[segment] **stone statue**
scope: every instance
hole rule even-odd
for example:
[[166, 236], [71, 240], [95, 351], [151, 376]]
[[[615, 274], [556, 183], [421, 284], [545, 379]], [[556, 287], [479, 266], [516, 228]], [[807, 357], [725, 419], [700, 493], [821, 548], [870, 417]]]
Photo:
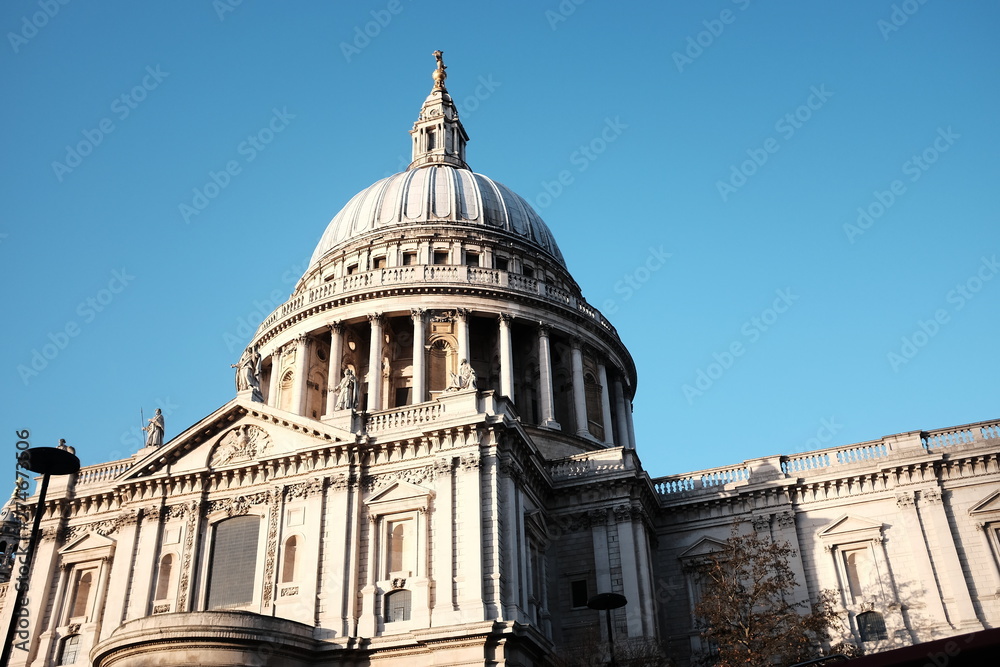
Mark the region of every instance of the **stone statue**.
[[231, 365], [232, 368], [237, 368], [236, 377], [236, 388], [238, 392], [252, 390], [251, 401], [264, 403], [260, 385], [261, 363], [262, 359], [256, 346], [251, 349], [245, 350], [238, 364]]
[[148, 431], [145, 444], [146, 447], [159, 447], [163, 445], [164, 426], [165, 424], [161, 409], [157, 408], [153, 417], [148, 420], [148, 425], [141, 430]]
[[476, 389], [476, 373], [466, 359], [462, 359], [457, 373], [451, 374], [451, 379], [450, 384], [446, 391], [456, 391], [468, 389]]
[[356, 378], [352, 370], [349, 368], [344, 371], [342, 379], [337, 390], [337, 402], [335, 408], [337, 410], [353, 409], [355, 406], [355, 400]]

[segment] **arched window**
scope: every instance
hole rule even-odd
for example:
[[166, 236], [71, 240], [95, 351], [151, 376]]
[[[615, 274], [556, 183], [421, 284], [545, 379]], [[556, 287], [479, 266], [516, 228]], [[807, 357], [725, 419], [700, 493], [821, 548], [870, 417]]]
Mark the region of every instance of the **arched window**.
[[389, 573], [402, 571], [404, 567], [404, 557], [406, 545], [406, 524], [409, 522], [394, 522], [390, 527], [388, 534], [389, 539], [388, 558], [388, 569]]
[[429, 391], [443, 391], [449, 386], [450, 373], [455, 372], [454, 363], [454, 351], [451, 345], [445, 339], [438, 339], [431, 344], [429, 352], [428, 375], [428, 382], [427, 386]]
[[90, 595], [93, 583], [94, 576], [93, 571], [89, 570], [79, 575], [76, 588], [72, 609], [71, 618], [86, 617], [89, 606]]
[[221, 609], [244, 606], [253, 602], [259, 535], [260, 518], [255, 516], [242, 516], [224, 520], [215, 525], [210, 558], [208, 588], [208, 609]]
[[881, 614], [874, 611], [870, 611], [859, 614], [856, 618], [861, 641], [866, 642], [882, 640], [887, 640], [888, 638], [885, 622]]
[[172, 577], [174, 558], [173, 554], [166, 554], [161, 559], [158, 574], [155, 598], [157, 600], [164, 600], [169, 596], [172, 588]]
[[80, 644], [80, 635], [75, 634], [66, 637], [62, 639], [60, 645], [56, 663], [58, 665], [70, 665], [77, 662]]
[[285, 541], [282, 569], [281, 583], [295, 582], [298, 546], [299, 541], [297, 536], [291, 536]]
[[384, 618], [386, 623], [410, 620], [411, 599], [411, 595], [410, 591], [404, 590], [397, 590], [385, 595], [385, 611]]

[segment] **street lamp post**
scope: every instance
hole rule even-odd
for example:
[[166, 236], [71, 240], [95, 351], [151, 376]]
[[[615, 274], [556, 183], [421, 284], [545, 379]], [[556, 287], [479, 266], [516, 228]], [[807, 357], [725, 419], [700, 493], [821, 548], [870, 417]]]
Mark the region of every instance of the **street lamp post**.
[[[36, 447], [23, 450], [18, 458], [20, 467], [42, 475], [38, 498], [34, 513], [33, 524], [28, 547], [25, 553], [23, 571], [30, 574], [30, 569], [38, 539], [46, 494], [51, 475], [67, 475], [76, 473], [80, 468], [80, 460], [61, 440], [59, 447]], [[11, 654], [14, 634], [23, 602], [25, 586], [19, 580], [15, 586], [16, 592], [13, 611], [7, 630], [0, 661], [0, 665], [5, 667], [9, 662]]]
[[627, 600], [625, 596], [614, 593], [600, 593], [590, 598], [587, 603], [588, 608], [598, 610], [604, 610], [606, 614], [606, 619], [609, 642], [610, 662], [610, 667], [616, 667], [617, 665], [615, 658], [614, 647], [613, 630], [611, 620], [611, 610], [623, 607], [627, 604]]

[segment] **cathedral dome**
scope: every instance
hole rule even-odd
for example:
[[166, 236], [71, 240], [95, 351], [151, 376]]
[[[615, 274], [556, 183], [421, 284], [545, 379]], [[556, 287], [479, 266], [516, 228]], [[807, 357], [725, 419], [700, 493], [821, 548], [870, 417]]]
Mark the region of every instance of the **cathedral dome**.
[[408, 170], [378, 181], [355, 195], [328, 225], [309, 262], [313, 266], [326, 254], [338, 247], [368, 233], [401, 226], [415, 226], [438, 223], [477, 226], [507, 232], [530, 242], [553, 257], [565, 268], [565, 262], [550, 230], [526, 200], [505, 186], [481, 174], [449, 164], [432, 163]]

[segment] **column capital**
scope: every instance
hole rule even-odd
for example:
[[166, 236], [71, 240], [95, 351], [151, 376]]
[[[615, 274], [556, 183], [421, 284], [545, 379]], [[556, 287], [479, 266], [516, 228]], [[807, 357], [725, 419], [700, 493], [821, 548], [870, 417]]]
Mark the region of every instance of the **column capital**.
[[550, 331], [551, 327], [547, 324], [539, 321], [538, 328], [538, 332], [539, 336], [543, 337], [547, 337], [550, 335]]
[[343, 323], [339, 320], [333, 320], [328, 323], [329, 328], [331, 333], [340, 335], [344, 329]]
[[425, 309], [419, 308], [411, 308], [411, 317], [416, 321], [424, 321], [428, 312]]
[[499, 322], [501, 326], [509, 326], [515, 317], [509, 313], [505, 313], [501, 312], [498, 317]]
[[583, 351], [583, 340], [581, 337], [573, 335], [570, 340], [572, 350]]
[[455, 313], [456, 319], [463, 320], [467, 320], [471, 310], [464, 308], [456, 308]]
[[377, 324], [382, 324], [384, 320], [383, 313], [379, 312], [369, 313], [367, 316], [369, 320], [372, 324], [379, 323]]

